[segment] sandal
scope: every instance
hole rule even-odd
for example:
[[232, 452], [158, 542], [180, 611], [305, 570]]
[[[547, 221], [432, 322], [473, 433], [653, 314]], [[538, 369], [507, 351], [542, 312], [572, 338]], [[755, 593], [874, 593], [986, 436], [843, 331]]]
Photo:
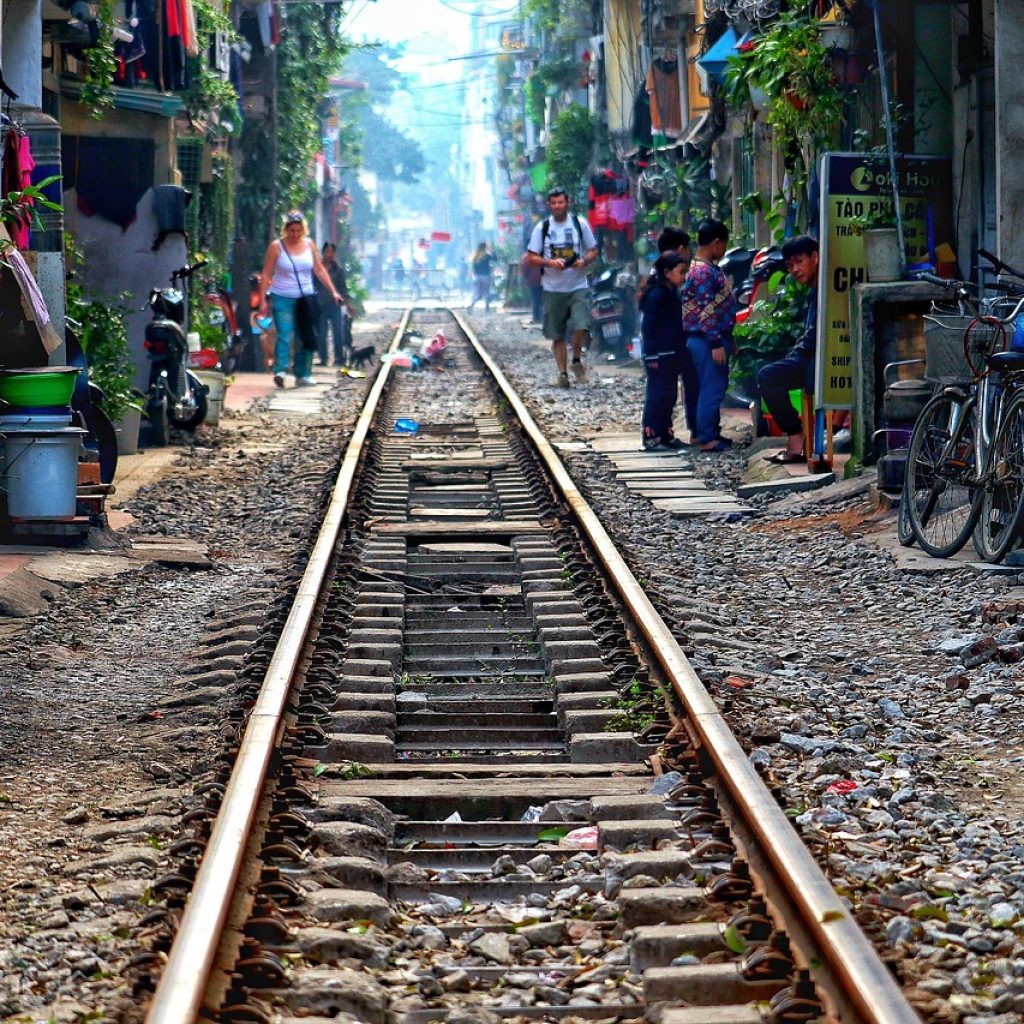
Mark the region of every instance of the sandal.
[[771, 464], [780, 465], [799, 464], [805, 462], [805, 457], [801, 454], [794, 455], [783, 450], [765, 459], [764, 461]]

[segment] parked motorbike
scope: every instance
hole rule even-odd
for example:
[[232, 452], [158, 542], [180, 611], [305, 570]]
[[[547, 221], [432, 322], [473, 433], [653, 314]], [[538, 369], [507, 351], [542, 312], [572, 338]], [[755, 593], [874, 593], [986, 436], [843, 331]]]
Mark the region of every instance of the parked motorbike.
[[214, 284], [209, 286], [203, 293], [203, 302], [209, 306], [209, 320], [212, 325], [221, 329], [223, 336], [220, 346], [220, 364], [224, 373], [230, 375], [238, 370], [245, 343], [239, 326], [236, 306], [230, 293], [224, 288]]
[[206, 263], [202, 261], [171, 272], [171, 288], [153, 288], [146, 304], [154, 316], [145, 329], [145, 345], [150, 361], [149, 385], [146, 400], [145, 412], [149, 425], [149, 441], [154, 447], [168, 444], [169, 426], [190, 431], [194, 430], [206, 419], [208, 389], [188, 368], [187, 323], [187, 285], [189, 278]]
[[732, 291], [741, 304], [746, 302], [750, 290], [748, 281], [754, 259], [754, 254], [751, 250], [740, 247], [735, 247], [727, 251], [717, 266], [730, 280]]
[[591, 313], [594, 339], [598, 350], [606, 353], [607, 359], [612, 361], [629, 357], [629, 347], [637, 328], [636, 299], [637, 277], [630, 268], [622, 266], [609, 266], [593, 280], [591, 288]]
[[736, 317], [736, 323], [744, 323], [751, 317], [756, 302], [760, 299], [768, 297], [768, 283], [776, 273], [785, 271], [785, 262], [778, 246], [771, 245], [763, 248], [753, 255], [749, 271], [749, 281], [745, 283], [737, 298], [743, 304]]

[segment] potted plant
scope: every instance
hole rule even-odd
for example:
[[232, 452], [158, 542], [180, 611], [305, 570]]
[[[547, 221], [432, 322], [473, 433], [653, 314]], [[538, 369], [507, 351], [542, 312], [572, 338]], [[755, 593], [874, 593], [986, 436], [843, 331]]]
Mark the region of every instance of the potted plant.
[[850, 224], [855, 233], [863, 237], [868, 280], [874, 282], [898, 281], [902, 278], [903, 265], [901, 257], [894, 206], [890, 203], [877, 210], [851, 220]]
[[792, 178], [802, 201], [806, 199], [806, 187], [818, 153], [831, 147], [844, 112], [845, 94], [834, 73], [828, 51], [820, 40], [818, 23], [802, 14], [793, 14], [777, 19], [761, 36], [751, 40], [738, 53], [728, 57], [725, 75], [725, 97], [734, 106], [752, 103], [758, 91], [767, 99], [766, 119], [779, 150], [792, 156]]

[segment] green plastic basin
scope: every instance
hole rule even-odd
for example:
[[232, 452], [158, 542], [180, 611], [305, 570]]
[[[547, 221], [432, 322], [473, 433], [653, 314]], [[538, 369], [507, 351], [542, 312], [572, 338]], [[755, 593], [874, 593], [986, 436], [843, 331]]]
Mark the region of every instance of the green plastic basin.
[[79, 370], [75, 367], [40, 367], [34, 368], [0, 369], [0, 400], [15, 408], [41, 406], [66, 406], [70, 404]]

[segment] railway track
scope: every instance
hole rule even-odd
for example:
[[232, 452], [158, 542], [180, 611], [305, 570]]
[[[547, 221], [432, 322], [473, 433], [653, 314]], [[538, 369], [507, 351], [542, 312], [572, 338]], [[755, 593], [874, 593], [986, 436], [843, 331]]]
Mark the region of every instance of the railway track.
[[[140, 958], [136, 988], [156, 988], [146, 1011], [149, 1024], [326, 1018], [407, 1024], [487, 1022], [502, 1019], [621, 1021], [658, 1018], [666, 1024], [751, 1024], [759, 1020], [911, 1023], [916, 1016], [733, 738], [680, 649], [516, 395], [457, 314], [407, 311], [395, 335], [444, 328], [449, 341], [446, 372], [406, 374], [382, 366], [350, 442], [302, 579], [270, 617], [266, 639], [255, 645], [238, 688], [251, 707], [222, 773], [199, 788], [205, 804], [191, 816], [195, 835], [176, 844], [182, 871], [155, 888], [166, 901], [146, 921], [154, 952]], [[394, 433], [393, 424], [425, 407], [439, 411], [413, 435]]]

